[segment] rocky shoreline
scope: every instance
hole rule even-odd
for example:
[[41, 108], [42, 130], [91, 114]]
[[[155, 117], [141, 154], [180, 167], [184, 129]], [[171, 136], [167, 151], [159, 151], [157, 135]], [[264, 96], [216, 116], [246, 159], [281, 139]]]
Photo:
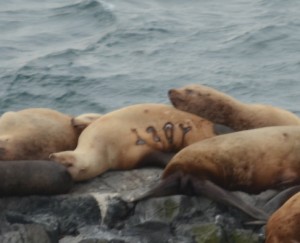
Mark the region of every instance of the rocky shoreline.
[[[181, 242], [210, 243], [220, 242], [225, 243], [235, 243], [244, 242], [255, 243], [264, 242], [263, 227], [242, 224], [251, 220], [248, 216], [236, 209], [227, 207], [216, 203], [204, 197], [191, 197], [180, 195], [149, 199], [135, 204], [128, 202], [129, 198], [139, 195], [159, 181], [162, 170], [154, 168], [144, 168], [127, 171], [113, 171], [104, 174], [87, 182], [76, 184], [70, 193], [62, 195], [52, 196], [9, 197], [0, 199], [0, 242], [28, 242], [95, 243], [122, 243], [139, 242], [143, 243], [160, 242], [177, 243]], [[272, 190], [256, 195], [249, 195], [245, 193], [237, 192], [248, 202], [261, 208], [275, 194]]]

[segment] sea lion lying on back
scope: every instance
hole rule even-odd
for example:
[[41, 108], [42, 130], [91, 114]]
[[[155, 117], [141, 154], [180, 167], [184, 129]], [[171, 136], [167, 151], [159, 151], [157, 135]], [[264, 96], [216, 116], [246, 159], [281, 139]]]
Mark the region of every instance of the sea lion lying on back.
[[[45, 159], [48, 160], [51, 153], [56, 152], [73, 149], [76, 147], [80, 132], [96, 117], [92, 118], [79, 128], [75, 128], [71, 123], [72, 117], [54, 110], [43, 108], [31, 108], [13, 112], [5, 112], [0, 118], [0, 160], [31, 160], [29, 159], [41, 160]], [[80, 119], [86, 118], [86, 115], [81, 115]]]
[[288, 242], [293, 243], [300, 242], [300, 233], [299, 229], [300, 221], [300, 192], [299, 192], [293, 196], [287, 201], [274, 213], [272, 215], [269, 219], [266, 226], [266, 243], [275, 243]]
[[300, 126], [278, 126], [276, 127], [269, 127], [237, 132], [229, 134], [213, 137], [190, 145], [178, 152], [171, 160], [166, 167], [163, 174], [161, 183], [153, 189], [135, 200], [141, 200], [149, 197], [162, 196], [178, 193], [187, 194], [203, 194], [220, 202], [232, 205], [242, 210], [254, 218], [266, 219], [266, 216], [256, 212], [256, 209], [252, 209], [235, 197], [228, 190], [239, 190], [251, 193], [258, 193], [268, 189], [275, 189], [287, 187], [293, 185], [300, 184]]
[[[215, 136], [217, 133], [213, 123], [193, 114], [181, 111], [173, 107], [161, 104], [139, 104], [123, 108], [104, 115], [89, 125], [82, 133], [79, 138], [78, 145], [74, 151], [68, 151], [52, 154], [49, 158], [67, 166], [74, 180], [78, 181], [90, 179], [110, 169], [131, 169], [143, 165], [154, 163], [165, 164], [173, 153], [178, 151], [184, 147], [197, 141]], [[76, 119], [72, 122], [76, 124]]]
[[286, 110], [268, 105], [256, 104], [248, 104], [242, 103], [230, 96], [207, 86], [199, 85], [193, 84], [195, 85], [188, 85], [178, 89], [173, 89], [169, 90], [169, 97], [174, 107], [184, 111], [190, 112], [205, 118], [213, 122], [225, 125], [237, 131], [269, 126], [290, 125], [300, 125], [300, 118], [294, 114]]

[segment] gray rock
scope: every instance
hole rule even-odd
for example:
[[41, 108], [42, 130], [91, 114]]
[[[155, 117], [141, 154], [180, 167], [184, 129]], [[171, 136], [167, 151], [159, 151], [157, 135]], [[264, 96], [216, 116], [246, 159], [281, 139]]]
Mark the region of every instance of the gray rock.
[[[128, 202], [131, 198], [141, 194], [158, 183], [160, 179], [161, 169], [142, 168], [137, 170], [108, 172], [103, 175], [86, 182], [76, 184], [69, 194], [48, 197], [42, 196], [0, 198], [0, 205], [0, 241], [12, 239], [16, 240], [11, 242], [28, 242], [29, 238], [33, 243], [36, 238], [40, 238], [40, 242], [52, 242], [71, 243], [105, 243], [125, 243], [133, 242], [148, 243], [153, 242], [158, 243], [162, 242], [173, 243], [185, 242], [189, 243], [206, 242], [238, 243], [242, 242], [257, 243], [261, 241], [261, 225], [255, 226], [244, 225], [243, 222], [251, 220], [248, 216], [236, 209], [218, 204], [204, 197], [191, 197], [180, 195], [158, 198], [154, 198], [139, 202], [135, 204]], [[244, 200], [260, 208], [277, 193], [270, 191], [255, 196], [240, 192], [235, 192]], [[32, 231], [37, 232], [34, 237]]]
[[1, 224], [0, 235], [0, 242], [3, 243], [45, 243], [58, 242], [58, 239], [51, 241], [47, 233], [42, 226], [34, 224], [26, 224], [24, 225], [20, 224], [16, 224], [8, 225], [4, 226], [4, 224]]

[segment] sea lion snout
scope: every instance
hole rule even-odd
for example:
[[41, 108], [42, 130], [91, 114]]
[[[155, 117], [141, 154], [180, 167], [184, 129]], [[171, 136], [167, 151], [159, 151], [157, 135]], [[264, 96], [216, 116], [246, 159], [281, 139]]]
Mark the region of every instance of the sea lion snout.
[[179, 96], [180, 94], [180, 92], [176, 89], [171, 89], [168, 91], [168, 95], [170, 99], [173, 98], [175, 98]]
[[170, 89], [168, 92], [168, 95], [171, 102], [175, 107], [183, 102], [184, 102], [184, 100], [182, 96], [178, 90], [174, 89]]
[[175, 89], [171, 89], [168, 91], [168, 95], [169, 97], [173, 95], [176, 91]]

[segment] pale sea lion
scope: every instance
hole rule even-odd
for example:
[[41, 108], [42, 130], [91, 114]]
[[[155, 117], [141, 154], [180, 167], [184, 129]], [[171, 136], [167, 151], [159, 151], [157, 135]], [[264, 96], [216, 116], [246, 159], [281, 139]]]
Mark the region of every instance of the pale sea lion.
[[104, 115], [92, 123], [84, 130], [79, 138], [78, 145], [74, 151], [68, 151], [52, 154], [50, 158], [67, 166], [74, 179], [78, 181], [90, 179], [110, 169], [131, 169], [143, 165], [156, 163], [165, 165], [174, 152], [178, 151], [184, 147], [197, 141], [215, 136], [217, 132], [213, 123], [193, 114], [181, 111], [171, 106], [160, 104], [139, 104], [123, 108]]
[[299, 229], [300, 221], [300, 192], [298, 192], [288, 200], [276, 211], [272, 215], [269, 219], [266, 226], [266, 243], [284, 243], [282, 242], [291, 243], [295, 243], [300, 242], [300, 233]]
[[21, 196], [32, 195], [36, 194], [43, 195], [59, 194], [68, 192], [71, 188], [73, 183], [72, 177], [64, 166], [60, 164], [53, 161], [41, 160], [25, 160], [21, 161], [0, 161], [0, 176], [1, 180], [0, 187], [0, 197], [5, 196]]
[[50, 153], [73, 149], [76, 147], [78, 138], [80, 131], [72, 126], [71, 121], [72, 117], [51, 109], [43, 108], [32, 108], [30, 109], [26, 109], [15, 112], [5, 112], [0, 118], [0, 160], [19, 160], [42, 159], [40, 160], [49, 159]]
[[294, 114], [286, 110], [268, 105], [258, 104], [246, 104], [241, 102], [226, 94], [209, 87], [202, 85], [195, 85], [188, 85], [178, 89], [173, 89], [169, 90], [169, 97], [174, 107], [184, 111], [190, 112], [205, 118], [213, 122], [225, 125], [237, 131], [269, 126], [288, 125], [300, 125], [300, 118]]
[[178, 193], [189, 194], [203, 194], [211, 198], [224, 203], [232, 205], [242, 210], [254, 218], [267, 219], [267, 215], [255, 212], [257, 209], [250, 208], [226, 190], [239, 190], [251, 193], [258, 193], [267, 189], [281, 189], [293, 185], [300, 184], [300, 126], [278, 126], [276, 127], [269, 127], [237, 132], [210, 138], [190, 145], [178, 152], [171, 160], [166, 167], [163, 174], [161, 183], [156, 187], [135, 200], [138, 201], [146, 198]]

